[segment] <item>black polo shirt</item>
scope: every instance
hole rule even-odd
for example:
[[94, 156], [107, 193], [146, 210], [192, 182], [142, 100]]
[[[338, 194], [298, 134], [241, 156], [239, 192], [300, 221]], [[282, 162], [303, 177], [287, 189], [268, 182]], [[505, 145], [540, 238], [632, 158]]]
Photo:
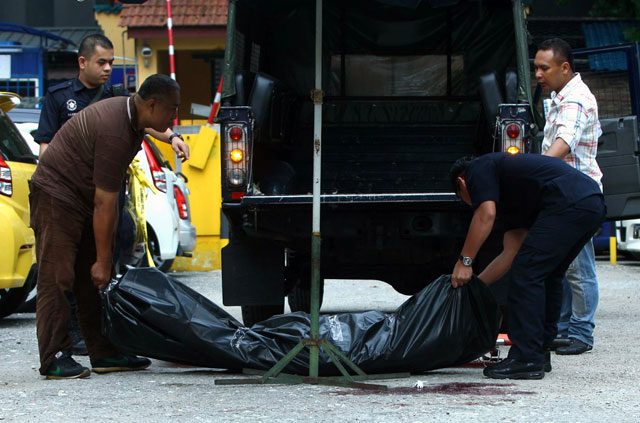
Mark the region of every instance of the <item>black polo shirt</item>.
[[[34, 135], [34, 140], [38, 143], [49, 143], [53, 138], [55, 134], [62, 126], [67, 121], [90, 104], [99, 92], [100, 88], [88, 89], [77, 77], [49, 88], [45, 97], [40, 117], [38, 129]], [[114, 97], [114, 87], [106, 83], [98, 100]]]
[[538, 215], [543, 209], [562, 209], [592, 195], [602, 195], [597, 183], [586, 175], [557, 158], [533, 154], [512, 155], [505, 153], [491, 153], [479, 157], [471, 162], [465, 173], [465, 177], [473, 208], [477, 208], [483, 201], [496, 201], [497, 219], [505, 230], [517, 228], [530, 228]]

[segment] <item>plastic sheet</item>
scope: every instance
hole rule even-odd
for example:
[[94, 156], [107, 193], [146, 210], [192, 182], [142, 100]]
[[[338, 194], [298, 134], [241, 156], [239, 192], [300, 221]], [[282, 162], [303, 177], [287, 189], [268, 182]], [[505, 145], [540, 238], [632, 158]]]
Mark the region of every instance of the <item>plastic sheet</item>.
[[[113, 282], [103, 293], [103, 329], [107, 337], [122, 351], [163, 360], [204, 367], [232, 369], [250, 368], [268, 370], [301, 340], [309, 335], [309, 315], [301, 312], [275, 316], [250, 328], [244, 326], [222, 309], [195, 291], [155, 269], [132, 269], [118, 282]], [[500, 322], [500, 312], [488, 288], [476, 279], [462, 288], [452, 289], [449, 276], [442, 276], [402, 304], [393, 314], [376, 311], [322, 315], [320, 319], [320, 336], [335, 345], [351, 360], [368, 373], [395, 372], [422, 372], [469, 362], [491, 349], [495, 344]], [[285, 373], [308, 374], [308, 349], [305, 348], [285, 369]], [[326, 354], [321, 351], [319, 371], [321, 375], [335, 375], [337, 371]]]

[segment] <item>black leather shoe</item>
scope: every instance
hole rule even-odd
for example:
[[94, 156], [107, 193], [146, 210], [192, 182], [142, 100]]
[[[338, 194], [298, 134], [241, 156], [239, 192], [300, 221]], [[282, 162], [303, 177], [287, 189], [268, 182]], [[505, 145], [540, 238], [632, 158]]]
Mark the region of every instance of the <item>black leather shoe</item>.
[[582, 341], [576, 339], [570, 338], [570, 343], [568, 346], [556, 349], [556, 354], [561, 355], [578, 355], [586, 352], [590, 352], [593, 348], [592, 346], [582, 342]]
[[507, 358], [499, 363], [485, 368], [483, 372], [484, 376], [494, 379], [543, 379], [545, 375], [545, 364], [527, 363], [521, 362], [514, 359]]
[[554, 351], [558, 349], [558, 348], [565, 347], [570, 345], [570, 339], [566, 337], [558, 337], [553, 340], [549, 346], [549, 350]]
[[547, 373], [552, 371], [552, 368], [550, 356], [551, 356], [550, 351], [546, 351], [545, 354], [544, 372], [545, 371]]

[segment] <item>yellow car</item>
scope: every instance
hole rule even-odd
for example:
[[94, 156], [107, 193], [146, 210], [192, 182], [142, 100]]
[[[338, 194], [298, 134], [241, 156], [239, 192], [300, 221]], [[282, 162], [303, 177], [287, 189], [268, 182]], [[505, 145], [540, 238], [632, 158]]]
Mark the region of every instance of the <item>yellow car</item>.
[[18, 130], [5, 113], [20, 102], [20, 97], [12, 93], [0, 92], [0, 257], [0, 318], [10, 315], [17, 310], [24, 301], [32, 287], [33, 280], [29, 276], [35, 263], [35, 239], [33, 231], [29, 225], [30, 217], [28, 196], [29, 192], [28, 182], [36, 168], [36, 159]]

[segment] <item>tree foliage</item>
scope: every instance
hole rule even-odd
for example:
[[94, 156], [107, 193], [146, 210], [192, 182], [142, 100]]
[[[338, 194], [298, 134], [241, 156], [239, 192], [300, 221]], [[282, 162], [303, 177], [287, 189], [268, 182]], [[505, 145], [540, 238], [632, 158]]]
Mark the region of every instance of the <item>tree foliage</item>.
[[631, 19], [640, 17], [640, 0], [596, 0], [590, 12], [591, 16], [606, 17], [633, 18]]
[[[596, 0], [590, 12], [590, 16], [605, 17], [613, 17], [633, 19], [640, 19], [640, 0]], [[631, 27], [624, 30], [624, 36], [627, 41], [640, 41], [640, 28], [636, 26], [637, 27]]]

